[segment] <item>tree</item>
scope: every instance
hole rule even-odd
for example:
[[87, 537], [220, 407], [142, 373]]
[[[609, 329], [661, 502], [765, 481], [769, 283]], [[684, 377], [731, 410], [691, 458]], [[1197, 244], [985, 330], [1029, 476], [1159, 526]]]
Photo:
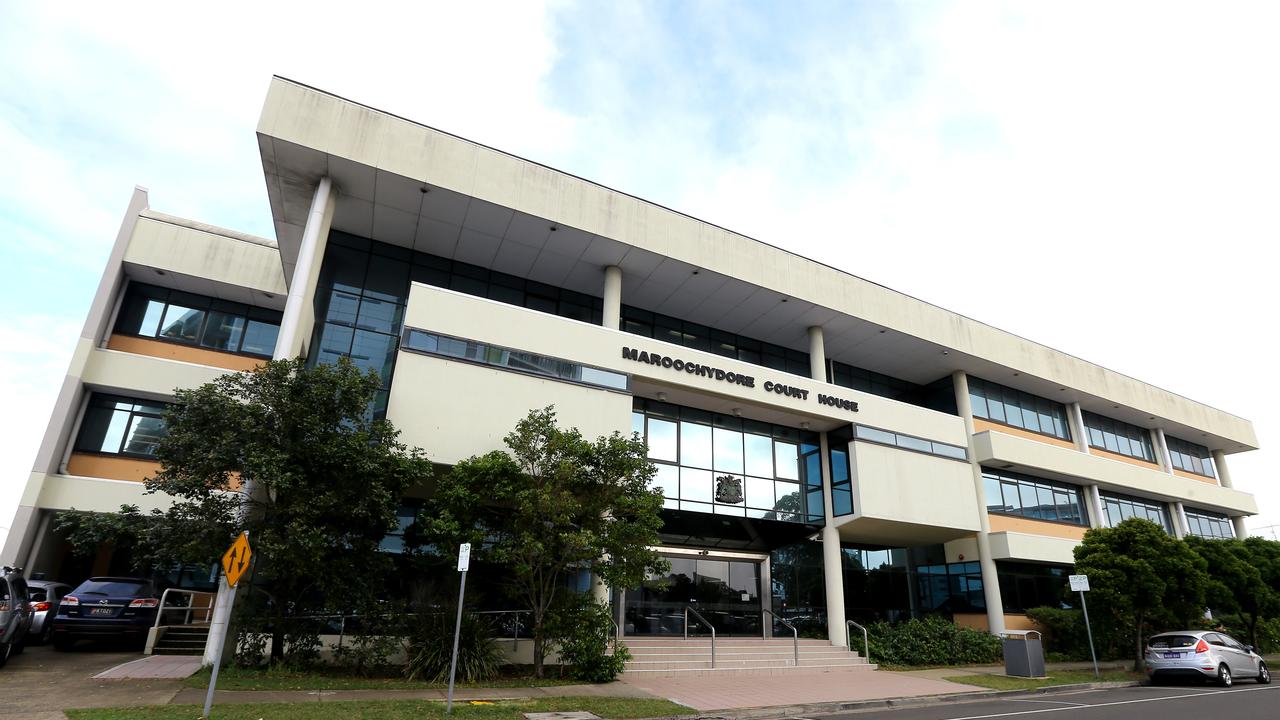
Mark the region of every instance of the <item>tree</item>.
[[[299, 359], [271, 361], [251, 371], [229, 374], [195, 389], [179, 389], [165, 416], [167, 434], [157, 448], [161, 471], [146, 481], [147, 492], [174, 496], [173, 506], [140, 522], [136, 509], [124, 508], [120, 523], [97, 522], [101, 529], [132, 526], [137, 533], [135, 563], [143, 566], [160, 561], [206, 562], [219, 556], [240, 529], [249, 531], [255, 554], [254, 585], [270, 598], [261, 610], [273, 635], [272, 659], [283, 657], [286, 631], [308, 636], [293, 620], [309, 613], [372, 604], [378, 580], [390, 572], [390, 559], [378, 550], [381, 539], [395, 526], [395, 513], [404, 491], [431, 478], [431, 464], [419, 451], [400, 444], [392, 424], [367, 412], [380, 383], [373, 371], [365, 374], [349, 362], [309, 367]], [[185, 529], [192, 542], [165, 546]]]
[[1087, 531], [1081, 544], [1075, 548], [1075, 573], [1088, 575], [1091, 588], [1088, 601], [1097, 619], [1111, 623], [1117, 630], [1126, 627], [1133, 633], [1129, 639], [1135, 649], [1135, 670], [1141, 671], [1145, 636], [1149, 628], [1160, 627], [1172, 629], [1189, 627], [1203, 612], [1208, 575], [1205, 561], [1193, 552], [1186, 543], [1171, 537], [1159, 525], [1143, 519], [1131, 518], [1111, 528], [1100, 528]]
[[669, 566], [653, 548], [659, 541], [661, 494], [647, 486], [655, 472], [642, 440], [617, 433], [588, 442], [576, 429], [559, 429], [553, 407], [531, 411], [505, 439], [508, 451], [495, 451], [460, 462], [440, 480], [413, 533], [433, 543], [437, 552], [452, 552], [459, 542], [472, 542], [475, 558], [499, 564], [511, 575], [514, 597], [526, 603], [532, 614], [535, 675], [541, 678], [548, 640], [547, 615], [566, 592], [569, 574], [589, 569], [611, 588], [641, 584], [651, 573], [665, 572]]
[[1234, 539], [1206, 539], [1192, 536], [1187, 538], [1187, 543], [1194, 552], [1206, 562], [1209, 578], [1206, 595], [1209, 607], [1217, 614], [1238, 614], [1248, 630], [1250, 644], [1258, 646], [1257, 628], [1259, 621], [1265, 617], [1275, 617], [1280, 611], [1280, 543], [1255, 537], [1242, 541]]

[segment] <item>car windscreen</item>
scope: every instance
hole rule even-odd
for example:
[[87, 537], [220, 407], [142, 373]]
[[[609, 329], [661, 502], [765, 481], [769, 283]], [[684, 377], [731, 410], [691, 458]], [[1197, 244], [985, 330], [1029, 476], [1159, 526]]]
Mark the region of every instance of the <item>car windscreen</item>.
[[1161, 649], [1194, 646], [1198, 641], [1198, 637], [1190, 635], [1163, 635], [1151, 638], [1149, 642], [1149, 646], [1155, 649]]
[[147, 581], [113, 580], [86, 580], [71, 594], [78, 595], [129, 596], [151, 595], [150, 585]]

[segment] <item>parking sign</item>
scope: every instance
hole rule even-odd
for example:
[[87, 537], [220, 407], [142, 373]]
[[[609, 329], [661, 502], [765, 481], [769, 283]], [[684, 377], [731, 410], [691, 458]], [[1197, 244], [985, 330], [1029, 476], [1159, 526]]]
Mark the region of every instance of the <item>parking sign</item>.
[[1070, 590], [1074, 592], [1088, 592], [1090, 589], [1087, 575], [1070, 575], [1069, 578]]

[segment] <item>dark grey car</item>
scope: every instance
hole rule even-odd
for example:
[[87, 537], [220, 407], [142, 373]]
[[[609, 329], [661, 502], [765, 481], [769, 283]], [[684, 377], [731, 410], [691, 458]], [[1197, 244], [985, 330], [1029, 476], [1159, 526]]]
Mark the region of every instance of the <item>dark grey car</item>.
[[1209, 631], [1177, 631], [1152, 636], [1147, 644], [1145, 659], [1146, 671], [1153, 683], [1176, 678], [1191, 678], [1213, 680], [1223, 686], [1231, 686], [1236, 678], [1250, 678], [1261, 684], [1270, 683], [1269, 668], [1251, 646], [1244, 645], [1224, 633]]
[[25, 646], [26, 637], [31, 623], [31, 612], [29, 607], [27, 582], [19, 569], [3, 567], [3, 577], [0, 581], [0, 668], [6, 663], [11, 655], [21, 653]]

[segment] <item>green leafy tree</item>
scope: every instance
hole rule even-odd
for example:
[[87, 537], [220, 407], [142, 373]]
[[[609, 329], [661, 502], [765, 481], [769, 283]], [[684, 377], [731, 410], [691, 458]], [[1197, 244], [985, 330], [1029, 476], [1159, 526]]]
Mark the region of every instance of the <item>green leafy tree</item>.
[[1099, 623], [1106, 622], [1116, 629], [1127, 628], [1130, 645], [1135, 651], [1135, 670], [1142, 670], [1143, 643], [1148, 631], [1157, 628], [1187, 628], [1204, 612], [1206, 588], [1209, 582], [1205, 561], [1184, 542], [1171, 537], [1159, 525], [1143, 519], [1131, 518], [1111, 528], [1090, 529], [1075, 550], [1075, 573], [1088, 575], [1091, 588], [1088, 600], [1092, 613]]
[[510, 576], [512, 597], [526, 604], [532, 615], [535, 674], [541, 678], [549, 639], [547, 621], [550, 612], [568, 591], [569, 575], [589, 569], [611, 588], [641, 584], [649, 574], [665, 572], [669, 565], [652, 549], [659, 541], [661, 494], [647, 487], [655, 472], [642, 441], [616, 433], [589, 442], [575, 429], [558, 428], [553, 407], [530, 412], [505, 439], [507, 451], [495, 451], [460, 462], [440, 480], [412, 535], [428, 540], [438, 552], [451, 554], [459, 542], [472, 542], [474, 558], [501, 565]]
[[1234, 539], [1207, 539], [1189, 536], [1186, 541], [1193, 551], [1206, 562], [1209, 578], [1206, 590], [1206, 599], [1209, 606], [1217, 615], [1238, 614], [1246, 627], [1250, 644], [1258, 645], [1258, 624], [1265, 618], [1273, 618], [1280, 614], [1280, 543], [1255, 537], [1242, 541]]
[[[367, 411], [380, 384], [374, 372], [364, 373], [348, 362], [308, 367], [301, 359], [271, 361], [251, 371], [225, 375], [195, 389], [179, 389], [165, 416], [167, 432], [156, 453], [162, 470], [146, 481], [147, 492], [173, 496], [173, 506], [145, 517], [126, 507], [117, 519], [78, 519], [77, 542], [92, 541], [95, 526], [98, 532], [132, 531], [136, 565], [153, 567], [166, 561], [207, 562], [219, 556], [240, 529], [249, 531], [255, 555], [254, 587], [266, 594], [267, 602], [254, 610], [273, 634], [272, 659], [283, 657], [286, 633], [307, 634], [295, 618], [322, 610], [376, 607], [377, 581], [391, 572], [390, 559], [378, 550], [381, 539], [395, 524], [395, 512], [406, 489], [429, 481], [432, 466], [422, 454], [403, 445], [390, 421], [372, 418]], [[186, 533], [186, 543], [168, 544]]]

